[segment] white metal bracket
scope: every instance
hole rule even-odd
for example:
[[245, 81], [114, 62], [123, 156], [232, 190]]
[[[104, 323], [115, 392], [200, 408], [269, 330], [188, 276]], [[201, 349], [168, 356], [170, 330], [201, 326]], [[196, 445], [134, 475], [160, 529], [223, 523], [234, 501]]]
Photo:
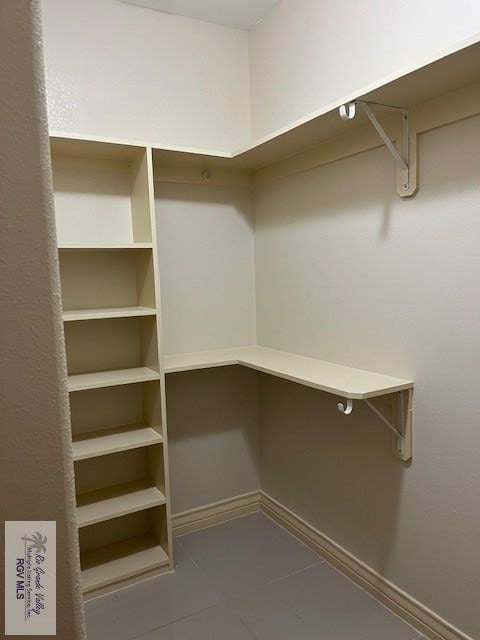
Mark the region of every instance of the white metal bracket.
[[[413, 452], [413, 442], [412, 438], [413, 420], [413, 389], [394, 393], [395, 404], [392, 419], [388, 418], [371, 403], [369, 399], [364, 399], [365, 403], [375, 414], [394, 434], [394, 447], [396, 455], [403, 461], [408, 461], [412, 458]], [[353, 410], [353, 399], [347, 399], [346, 404], [342, 403], [337, 403], [337, 409], [342, 413], [349, 416]]]
[[[397, 191], [400, 196], [404, 197], [412, 195], [413, 191], [412, 186], [410, 160], [410, 118], [409, 111], [399, 107], [357, 100], [339, 107], [339, 114], [342, 120], [351, 120], [355, 118], [356, 114], [356, 104], [361, 107], [387, 147], [394, 158], [397, 166], [398, 177], [397, 182]], [[397, 150], [396, 146], [378, 120], [371, 107], [377, 107], [395, 112], [401, 114], [402, 120], [401, 153]]]

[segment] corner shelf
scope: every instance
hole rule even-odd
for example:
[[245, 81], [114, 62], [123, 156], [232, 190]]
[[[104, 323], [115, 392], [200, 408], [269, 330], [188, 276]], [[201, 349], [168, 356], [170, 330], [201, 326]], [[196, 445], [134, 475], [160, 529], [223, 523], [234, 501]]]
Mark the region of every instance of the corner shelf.
[[93, 550], [82, 552], [82, 587], [85, 594], [105, 587], [109, 587], [115, 584], [163, 567], [167, 567], [169, 563], [168, 555], [160, 544], [155, 540], [154, 536], [147, 535], [103, 546]]
[[74, 439], [72, 444], [74, 461], [78, 461], [148, 446], [162, 443], [163, 441], [161, 434], [151, 427], [138, 426], [122, 427], [87, 433]]
[[[397, 456], [405, 462], [412, 458], [412, 402], [414, 383], [412, 381], [354, 368], [259, 346], [251, 346], [184, 354], [165, 356], [165, 373], [170, 373], [232, 365], [240, 365], [322, 391], [346, 398], [347, 402], [337, 404], [338, 411], [349, 416], [353, 409], [353, 400], [362, 400], [395, 435], [395, 448]], [[393, 412], [394, 418], [385, 417], [368, 399], [395, 393], [396, 405]]]
[[165, 356], [165, 373], [169, 373], [238, 364], [329, 393], [352, 399], [366, 399], [413, 388], [412, 381], [354, 368], [259, 346], [251, 346], [184, 354]]
[[147, 367], [135, 367], [135, 368], [89, 373], [76, 374], [68, 376], [68, 391], [73, 392], [91, 389], [121, 385], [132, 384], [160, 379], [160, 373]]
[[148, 485], [144, 482], [134, 482], [101, 489], [77, 496], [77, 524], [79, 528], [89, 526], [101, 522], [165, 504], [166, 500], [164, 495], [158, 488]]
[[139, 306], [132, 306], [130, 307], [119, 307], [91, 309], [64, 310], [63, 315], [64, 322], [105, 319], [121, 318], [151, 316], [155, 316], [157, 312], [155, 308]]

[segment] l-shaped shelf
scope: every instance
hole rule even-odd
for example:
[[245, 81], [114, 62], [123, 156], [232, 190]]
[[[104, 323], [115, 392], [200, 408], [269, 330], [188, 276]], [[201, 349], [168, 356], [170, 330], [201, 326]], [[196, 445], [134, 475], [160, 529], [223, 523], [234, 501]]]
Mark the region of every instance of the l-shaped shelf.
[[165, 373], [170, 373], [198, 369], [238, 364], [329, 393], [352, 399], [365, 399], [414, 388], [412, 381], [354, 368], [259, 346], [251, 346], [184, 354], [165, 356]]
[[[341, 412], [347, 414], [351, 413], [353, 400], [364, 400], [373, 411], [396, 432], [398, 456], [403, 460], [409, 460], [412, 456], [412, 407], [413, 381], [340, 365], [325, 361], [280, 351], [260, 346], [251, 346], [165, 356], [165, 373], [170, 373], [232, 365], [241, 365], [322, 391], [347, 398], [347, 410], [340, 402], [338, 407]], [[397, 400], [397, 409], [394, 423], [385, 418], [369, 401], [369, 399], [395, 393]]]

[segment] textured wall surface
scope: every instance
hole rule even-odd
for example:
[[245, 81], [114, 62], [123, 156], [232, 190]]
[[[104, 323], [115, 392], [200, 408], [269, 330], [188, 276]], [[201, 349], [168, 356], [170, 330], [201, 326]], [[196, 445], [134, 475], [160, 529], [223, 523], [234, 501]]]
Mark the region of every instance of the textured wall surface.
[[260, 471], [257, 390], [258, 382], [256, 373], [241, 367], [224, 367], [206, 370], [172, 374], [167, 376], [167, 394], [169, 441], [172, 494], [172, 512], [176, 513], [260, 489]]
[[51, 129], [86, 134], [194, 147], [203, 147], [227, 151], [247, 143], [250, 137], [249, 104], [248, 32], [128, 5], [114, 0], [41, 0], [44, 21], [49, 121]]
[[[0, 485], [1, 489], [0, 520], [57, 520], [57, 637], [67, 640], [84, 639], [74, 513], [75, 507], [71, 458], [65, 357], [62, 345], [61, 309], [48, 144], [40, 28], [38, 3], [22, 0], [3, 0], [0, 4], [0, 352]], [[3, 540], [4, 530], [2, 525], [0, 535]], [[1, 608], [5, 599], [0, 595]]]
[[480, 449], [478, 386], [480, 375], [480, 300], [477, 294], [480, 268], [479, 234], [480, 117], [424, 134], [419, 149], [421, 183], [417, 197], [403, 202], [394, 193], [394, 165], [386, 149], [377, 149], [258, 189], [256, 200], [256, 255], [257, 329], [260, 344], [415, 380], [414, 463], [404, 466], [393, 457], [389, 432], [362, 403], [356, 403], [351, 417], [339, 415], [334, 397], [264, 376], [260, 390], [262, 486], [269, 493], [424, 604], [477, 639], [480, 635], [478, 596], [480, 592], [479, 515]]

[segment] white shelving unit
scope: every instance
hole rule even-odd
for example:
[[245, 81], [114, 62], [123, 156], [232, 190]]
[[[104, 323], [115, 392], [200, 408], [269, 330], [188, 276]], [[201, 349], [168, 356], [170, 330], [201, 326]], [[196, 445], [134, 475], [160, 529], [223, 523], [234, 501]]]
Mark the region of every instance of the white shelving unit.
[[153, 169], [150, 149], [133, 146], [74, 141], [67, 144], [52, 137], [51, 143], [68, 372], [81, 563], [84, 594], [88, 598], [120, 587], [134, 579], [144, 579], [173, 567], [170, 516], [164, 374], [162, 368], [158, 267], [153, 195]]

